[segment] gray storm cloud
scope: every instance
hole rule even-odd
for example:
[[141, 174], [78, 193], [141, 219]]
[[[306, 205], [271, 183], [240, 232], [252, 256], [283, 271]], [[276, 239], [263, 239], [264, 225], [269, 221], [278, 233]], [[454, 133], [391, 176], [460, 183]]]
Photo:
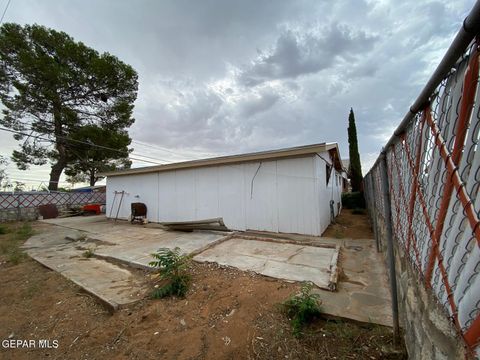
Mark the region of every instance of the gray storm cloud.
[[[140, 85], [135, 110], [136, 121], [130, 132], [134, 139], [166, 147], [174, 152], [233, 153], [327, 141], [339, 141], [342, 156], [347, 157], [347, 119], [350, 106], [355, 109], [360, 150], [365, 161], [371, 162], [392, 130], [399, 122], [440, 60], [473, 3], [467, 0], [445, 1], [307, 1], [142, 1], [137, 2], [61, 0], [53, 2], [25, 1], [12, 2], [6, 21], [25, 23], [37, 23], [68, 32], [75, 38], [100, 51], [108, 51], [130, 64], [139, 72]], [[2, 153], [10, 154], [14, 144], [9, 134], [2, 133]], [[165, 158], [169, 154], [158, 152], [159, 157]]]
[[355, 31], [345, 25], [335, 24], [315, 32], [302, 33], [297, 31], [288, 30], [280, 35], [273, 50], [268, 55], [262, 55], [253, 62], [252, 66], [241, 73], [240, 81], [247, 86], [253, 86], [265, 81], [276, 79], [295, 78], [299, 76], [315, 73], [330, 67], [340, 58], [344, 60], [352, 60], [371, 50], [378, 37], [374, 35], [368, 35], [363, 31]]

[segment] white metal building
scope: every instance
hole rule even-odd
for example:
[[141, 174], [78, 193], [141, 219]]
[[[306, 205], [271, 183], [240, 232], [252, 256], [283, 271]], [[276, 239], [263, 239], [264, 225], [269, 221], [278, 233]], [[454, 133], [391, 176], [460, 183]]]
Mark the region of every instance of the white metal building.
[[[227, 228], [238, 230], [256, 230], [314, 235], [321, 235], [331, 221], [331, 211], [336, 217], [341, 209], [342, 169], [340, 154], [337, 143], [322, 143], [291, 148], [221, 157], [125, 170], [103, 174], [107, 179], [107, 216], [123, 219], [130, 219], [132, 202], [141, 202], [147, 205], [149, 222], [191, 221], [222, 217]], [[124, 191], [121, 207], [118, 194], [114, 203], [115, 192]]]

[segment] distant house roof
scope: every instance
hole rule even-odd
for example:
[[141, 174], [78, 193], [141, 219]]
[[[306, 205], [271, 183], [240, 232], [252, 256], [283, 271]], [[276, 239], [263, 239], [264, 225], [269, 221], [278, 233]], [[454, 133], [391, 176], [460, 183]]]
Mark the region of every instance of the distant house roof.
[[106, 190], [106, 185], [98, 185], [94, 186], [88, 186], [77, 188], [72, 189], [71, 192], [105, 192]]
[[101, 176], [116, 176], [142, 174], [156, 172], [184, 169], [233, 164], [238, 163], [280, 159], [285, 158], [290, 158], [306, 156], [327, 151], [331, 154], [335, 164], [335, 168], [340, 171], [342, 170], [342, 163], [339, 150], [337, 143], [320, 143], [315, 144], [265, 151], [242, 154], [225, 156], [196, 160], [173, 163], [162, 165], [152, 166], [102, 173]]

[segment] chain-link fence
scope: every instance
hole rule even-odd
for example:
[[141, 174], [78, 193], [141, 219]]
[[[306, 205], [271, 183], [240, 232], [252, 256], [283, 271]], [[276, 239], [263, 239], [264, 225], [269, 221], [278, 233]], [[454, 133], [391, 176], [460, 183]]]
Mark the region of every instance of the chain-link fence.
[[[394, 240], [402, 250], [425, 287], [432, 292], [471, 350], [480, 352], [480, 227], [479, 223], [480, 203], [478, 195], [480, 183], [480, 92], [478, 88], [479, 74], [479, 39], [470, 43], [447, 74], [429, 97], [429, 101], [416, 113], [401, 131], [396, 133], [364, 180], [364, 185], [367, 202], [373, 221], [378, 241], [386, 237], [384, 227], [377, 225], [390, 220]], [[390, 203], [391, 218], [386, 220], [387, 212], [385, 206]], [[384, 190], [388, 190], [389, 202], [384, 202]], [[388, 175], [382, 179], [382, 171]]]
[[0, 193], [0, 211], [5, 210], [21, 208], [37, 208], [41, 205], [51, 204], [60, 205], [82, 205], [92, 203], [99, 203], [104, 204], [106, 201], [106, 194], [99, 192], [24, 192], [20, 193]]

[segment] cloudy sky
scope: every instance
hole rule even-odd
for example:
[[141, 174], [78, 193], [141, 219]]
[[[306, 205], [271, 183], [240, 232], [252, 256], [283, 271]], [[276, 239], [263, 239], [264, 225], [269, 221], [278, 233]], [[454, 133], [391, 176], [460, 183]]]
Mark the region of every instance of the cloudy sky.
[[[339, 142], [342, 157], [348, 158], [347, 123], [350, 106], [355, 110], [360, 150], [364, 172], [371, 166], [382, 146], [399, 123], [442, 57], [472, 6], [473, 0], [428, 1], [416, 0], [385, 0], [239, 1], [215, 0], [127, 1], [60, 0], [42, 1], [12, 0], [3, 22], [36, 23], [67, 32], [76, 39], [102, 52], [106, 50], [132, 66], [139, 72], [139, 91], [135, 109], [136, 122], [130, 129], [136, 156], [146, 155], [158, 162], [186, 160], [219, 154], [229, 154], [323, 142]], [[10, 164], [10, 178], [48, 180], [49, 166], [23, 173]], [[0, 151], [8, 156], [16, 145], [10, 134], [0, 132]], [[7, 0], [0, 0], [0, 11], [5, 7]], [[149, 163], [135, 162], [135, 166], [145, 166]]]

